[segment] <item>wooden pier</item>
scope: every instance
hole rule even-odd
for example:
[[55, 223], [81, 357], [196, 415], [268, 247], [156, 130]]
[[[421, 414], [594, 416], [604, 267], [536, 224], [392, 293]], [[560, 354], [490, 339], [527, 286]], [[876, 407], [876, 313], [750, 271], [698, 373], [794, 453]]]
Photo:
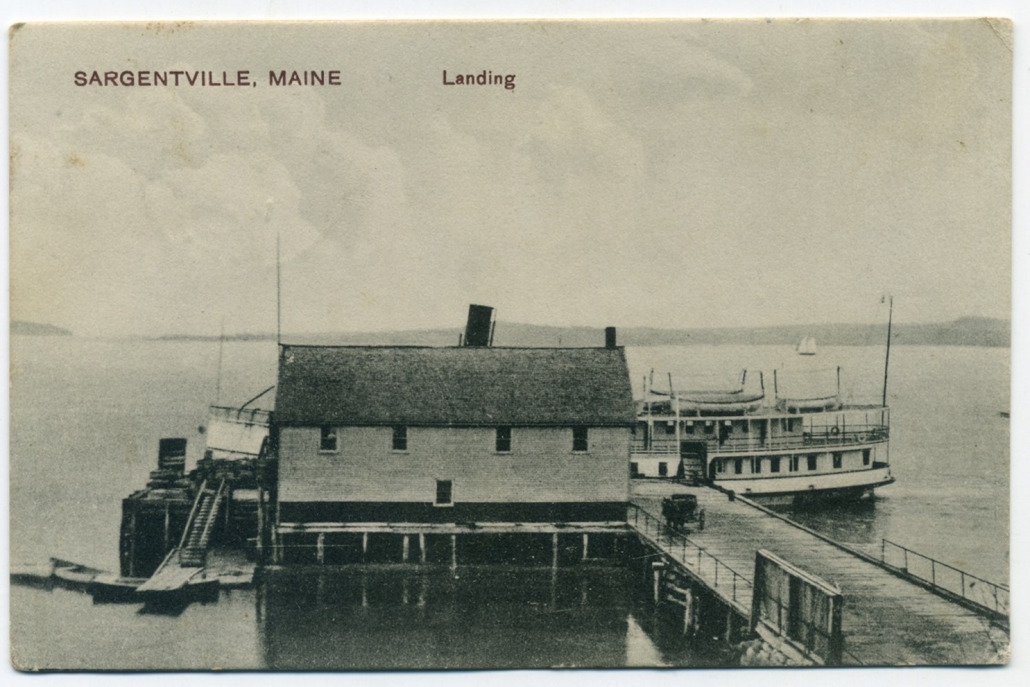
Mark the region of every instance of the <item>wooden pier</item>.
[[[1007, 608], [1001, 614], [968, 602], [945, 590], [936, 589], [868, 556], [832, 541], [744, 499], [732, 499], [724, 492], [704, 487], [688, 487], [667, 482], [642, 482], [634, 484], [628, 524], [646, 541], [661, 551], [666, 560], [714, 595], [739, 616], [750, 618], [757, 553], [762, 549], [839, 588], [843, 598], [842, 622], [843, 646], [840, 661], [846, 665], [896, 665], [997, 664], [1008, 660]], [[703, 531], [695, 528], [684, 537], [676, 535], [658, 520], [661, 498], [676, 491], [694, 493], [707, 514]]]

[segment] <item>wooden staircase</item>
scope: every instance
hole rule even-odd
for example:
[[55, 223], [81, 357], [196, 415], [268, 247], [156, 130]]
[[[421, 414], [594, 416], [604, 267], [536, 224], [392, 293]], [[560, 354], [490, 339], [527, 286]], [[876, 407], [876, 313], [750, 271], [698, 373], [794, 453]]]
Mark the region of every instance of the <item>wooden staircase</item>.
[[205, 482], [198, 494], [193, 515], [188, 524], [179, 551], [179, 564], [184, 567], [202, 567], [206, 564], [207, 549], [213, 529], [219, 513], [225, 490], [225, 480], [223, 479], [216, 490], [208, 489]]
[[206, 563], [207, 551], [211, 536], [226, 490], [226, 480], [222, 479], [216, 490], [208, 488], [206, 480], [201, 486], [195, 499], [189, 518], [178, 547], [170, 551], [153, 575], [135, 591], [144, 594], [166, 594], [170, 592], [177, 592], [204, 579], [203, 569]]

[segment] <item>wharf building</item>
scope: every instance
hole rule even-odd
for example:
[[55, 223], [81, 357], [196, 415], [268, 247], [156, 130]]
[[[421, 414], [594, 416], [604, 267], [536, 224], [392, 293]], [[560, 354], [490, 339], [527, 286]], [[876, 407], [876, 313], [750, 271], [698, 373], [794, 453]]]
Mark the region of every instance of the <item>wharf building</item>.
[[[520, 549], [530, 557], [550, 560], [558, 556], [559, 536], [575, 535], [580, 556], [588, 557], [589, 534], [624, 533], [629, 492], [629, 454], [635, 410], [624, 351], [616, 345], [614, 328], [608, 329], [604, 348], [519, 348], [490, 346], [492, 309], [473, 305], [462, 344], [455, 347], [381, 346], [280, 346], [277, 396], [270, 430], [271, 450], [277, 461], [274, 492], [261, 499], [274, 563], [337, 563], [381, 560], [457, 562], [462, 545], [473, 559], [475, 550]], [[609, 548], [614, 540], [601, 538], [602, 548]]]

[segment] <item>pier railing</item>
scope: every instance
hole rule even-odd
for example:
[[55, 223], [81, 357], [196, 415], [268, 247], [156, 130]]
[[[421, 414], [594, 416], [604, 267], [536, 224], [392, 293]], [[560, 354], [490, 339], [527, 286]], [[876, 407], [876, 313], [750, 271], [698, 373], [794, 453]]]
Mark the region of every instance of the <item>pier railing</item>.
[[651, 539], [665, 552], [681, 563], [684, 567], [746, 615], [750, 614], [753, 589], [751, 580], [735, 570], [681, 532], [668, 526], [660, 519], [635, 504], [629, 503], [631, 514], [628, 520], [638, 532]]
[[930, 583], [934, 587], [962, 597], [964, 600], [1003, 616], [1009, 616], [1009, 590], [1007, 586], [991, 582], [891, 541], [882, 538], [881, 553], [881, 562], [906, 574]]

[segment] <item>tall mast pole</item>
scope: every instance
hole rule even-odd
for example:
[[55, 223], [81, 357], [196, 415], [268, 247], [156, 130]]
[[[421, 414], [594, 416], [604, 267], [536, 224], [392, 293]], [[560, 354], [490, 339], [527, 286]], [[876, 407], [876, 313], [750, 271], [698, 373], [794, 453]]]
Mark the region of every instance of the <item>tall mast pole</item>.
[[277, 347], [281, 345], [281, 281], [280, 250], [280, 234], [277, 230], [276, 253], [276, 277], [277, 299], [276, 304], [277, 326]]
[[885, 357], [884, 376], [882, 402], [882, 406], [887, 407], [887, 389], [889, 360], [891, 340], [893, 301], [893, 297], [889, 295], [889, 315], [887, 335], [886, 353]]
[[219, 349], [217, 375], [216, 390], [216, 397], [215, 401], [216, 405], [220, 402], [221, 374], [222, 374], [223, 354], [224, 344], [225, 339], [224, 334], [224, 316], [223, 316], [220, 330]]

